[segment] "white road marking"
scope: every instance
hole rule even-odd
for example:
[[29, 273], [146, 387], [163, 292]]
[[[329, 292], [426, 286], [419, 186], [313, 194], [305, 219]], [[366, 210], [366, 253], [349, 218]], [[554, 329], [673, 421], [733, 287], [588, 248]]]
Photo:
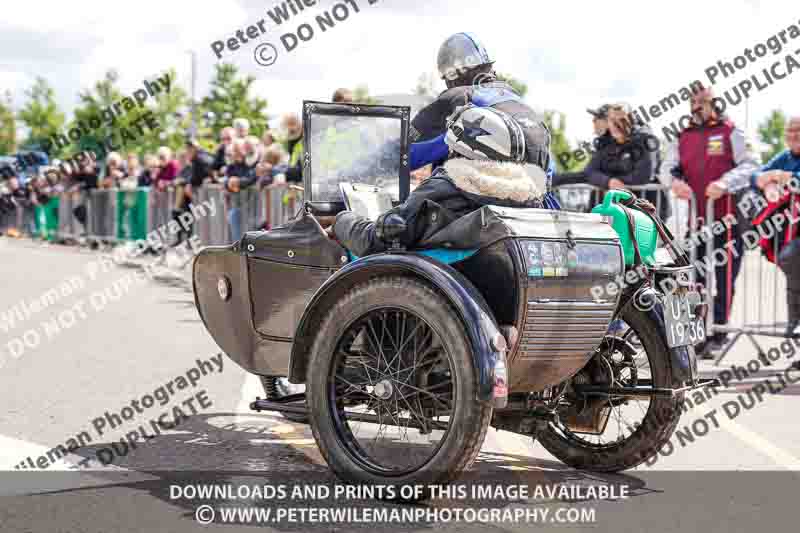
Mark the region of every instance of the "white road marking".
[[487, 435], [481, 448], [481, 452], [498, 453], [511, 456], [517, 456], [530, 457], [532, 452], [533, 442], [531, 438], [511, 432], [498, 430], [490, 427], [487, 431]]
[[720, 426], [742, 442], [769, 458], [778, 465], [788, 470], [800, 471], [800, 460], [781, 448], [775, 445], [760, 435], [734, 421], [720, 416]]
[[[13, 470], [24, 460], [29, 457], [35, 464], [38, 457], [43, 455], [46, 456], [51, 449], [43, 445], [6, 436], [0, 435], [0, 470]], [[45, 469], [55, 471], [71, 470], [70, 465], [76, 465], [85, 458], [74, 454], [68, 454], [53, 463], [48, 460], [49, 466]], [[41, 470], [37, 467], [31, 467], [27, 465], [28, 469]]]
[[[88, 467], [79, 466], [84, 457], [69, 453], [45, 468], [16, 469], [20, 462], [30, 457], [34, 464], [39, 456], [46, 456], [51, 449], [43, 445], [6, 436], [0, 434], [0, 476], [3, 470], [13, 472], [59, 472], [70, 471], [75, 475], [34, 476], [14, 477], [14, 483], [0, 483], [0, 496], [15, 496], [109, 485], [109, 477], [103, 477], [102, 473], [111, 471], [125, 472], [125, 482], [153, 481], [159, 478], [149, 474], [133, 471], [110, 464], [104, 466], [95, 461]], [[96, 472], [100, 477], [92, 476]]]

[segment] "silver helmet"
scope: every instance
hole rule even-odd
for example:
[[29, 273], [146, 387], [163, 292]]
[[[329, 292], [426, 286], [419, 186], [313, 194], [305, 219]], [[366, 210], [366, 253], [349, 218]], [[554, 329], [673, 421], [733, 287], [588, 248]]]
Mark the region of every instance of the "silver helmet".
[[452, 81], [462, 76], [467, 70], [494, 62], [480, 41], [472, 33], [458, 33], [446, 39], [439, 49], [437, 61], [439, 72], [443, 80]]
[[457, 109], [448, 120], [448, 130], [444, 140], [451, 150], [468, 159], [521, 163], [525, 160], [526, 152], [526, 140], [521, 125], [509, 115], [499, 110], [492, 108], [483, 108], [472, 105], [468, 105]]

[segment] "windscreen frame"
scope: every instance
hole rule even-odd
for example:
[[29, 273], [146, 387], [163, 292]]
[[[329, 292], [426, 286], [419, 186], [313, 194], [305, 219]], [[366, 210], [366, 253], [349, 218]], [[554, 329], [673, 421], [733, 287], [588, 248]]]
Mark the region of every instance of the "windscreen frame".
[[410, 106], [372, 105], [322, 102], [306, 100], [303, 104], [303, 129], [304, 135], [303, 174], [304, 193], [305, 201], [311, 208], [313, 213], [319, 215], [333, 215], [346, 209], [343, 201], [316, 201], [312, 196], [313, 171], [311, 147], [312, 123], [313, 117], [319, 115], [334, 116], [390, 118], [400, 121], [401, 136], [400, 140], [399, 201], [404, 202], [408, 197], [410, 189], [409, 143], [408, 138], [410, 127]]

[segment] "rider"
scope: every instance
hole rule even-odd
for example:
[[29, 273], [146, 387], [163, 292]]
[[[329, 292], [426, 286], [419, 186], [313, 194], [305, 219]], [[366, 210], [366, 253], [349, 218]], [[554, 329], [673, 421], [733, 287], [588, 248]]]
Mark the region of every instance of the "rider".
[[[498, 205], [510, 207], [542, 207], [548, 179], [543, 168], [529, 162], [531, 157], [524, 128], [508, 114], [496, 108], [469, 105], [457, 111], [446, 133], [445, 142], [449, 152], [448, 160], [410, 194], [404, 203], [382, 214], [376, 222], [347, 210], [338, 214], [331, 233], [346, 248], [358, 257], [386, 250], [387, 246], [376, 234], [376, 229], [390, 215], [399, 215], [406, 224], [405, 232], [399, 236], [399, 243], [409, 248], [418, 246], [463, 216], [486, 205]], [[541, 150], [535, 144], [534, 151]], [[468, 242], [470, 234], [463, 239]]]
[[508, 84], [498, 80], [493, 68], [494, 62], [478, 39], [470, 33], [458, 33], [448, 38], [441, 46], [438, 55], [438, 69], [448, 88], [438, 98], [416, 115], [412, 122], [409, 135], [411, 143], [410, 159], [412, 171], [432, 162], [435, 167], [447, 158], [449, 151], [444, 141], [448, 119], [459, 107], [469, 104], [497, 109], [510, 116], [522, 127], [527, 148], [526, 161], [547, 170], [548, 179], [543, 207], [558, 209], [558, 203], [550, 193], [549, 179], [554, 171], [554, 163], [549, 152], [550, 142], [550, 133], [541, 116], [522, 101], [522, 97]]

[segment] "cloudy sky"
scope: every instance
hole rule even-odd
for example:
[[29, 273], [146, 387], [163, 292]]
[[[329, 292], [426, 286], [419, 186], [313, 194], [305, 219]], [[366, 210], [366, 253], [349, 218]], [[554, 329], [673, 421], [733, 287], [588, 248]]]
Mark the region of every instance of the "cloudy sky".
[[[323, 33], [315, 23], [316, 15], [342, 2], [335, 0], [317, 0], [317, 4], [278, 27], [266, 13], [282, 3], [275, 0], [168, 0], [139, 0], [135, 2], [27, 0], [5, 3], [0, 24], [0, 91], [11, 90], [16, 108], [24, 102], [24, 91], [38, 75], [46, 77], [55, 88], [60, 105], [68, 111], [75, 106], [79, 89], [89, 87], [110, 68], [119, 71], [123, 90], [130, 91], [169, 68], [176, 68], [181, 86], [190, 87], [190, 50], [196, 52], [198, 97], [204, 94], [217, 59], [209, 44], [235, 36], [236, 31], [265, 19], [266, 33], [232, 51], [225, 49], [222, 60], [232, 62], [257, 79], [257, 92], [268, 100], [270, 114], [299, 109], [302, 99], [328, 100], [334, 88], [367, 84], [373, 94], [410, 92], [423, 72], [434, 72], [437, 48], [449, 34], [468, 30], [478, 35], [495, 58], [498, 70], [524, 80], [529, 86], [527, 101], [540, 109], [557, 109], [567, 114], [568, 134], [574, 139], [589, 139], [592, 130], [585, 107], [618, 100], [648, 106], [696, 79], [706, 82], [704, 70], [719, 60], [729, 60], [800, 20], [797, 2], [740, 0], [648, 2], [621, 1], [601, 2], [506, 0], [347, 0], [350, 17]], [[750, 98], [750, 131], [771, 109], [780, 108], [789, 113], [800, 113], [800, 71]], [[717, 84], [722, 91], [800, 48], [800, 37], [778, 55], [770, 54]], [[287, 54], [280, 38], [305, 22], [315, 27], [315, 36]], [[279, 54], [274, 66], [258, 66], [253, 58], [255, 47], [265, 41], [276, 45]], [[683, 108], [652, 123], [659, 129], [685, 112]], [[731, 116], [744, 126], [745, 105], [733, 109]]]

